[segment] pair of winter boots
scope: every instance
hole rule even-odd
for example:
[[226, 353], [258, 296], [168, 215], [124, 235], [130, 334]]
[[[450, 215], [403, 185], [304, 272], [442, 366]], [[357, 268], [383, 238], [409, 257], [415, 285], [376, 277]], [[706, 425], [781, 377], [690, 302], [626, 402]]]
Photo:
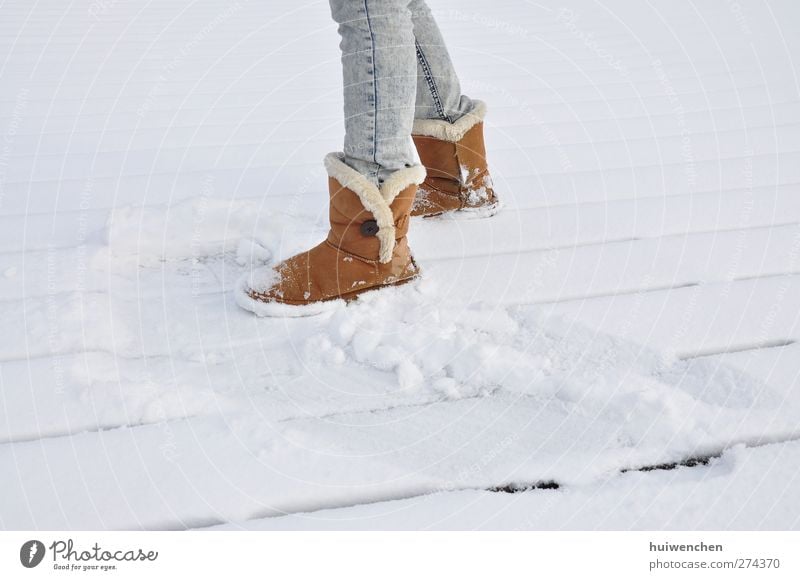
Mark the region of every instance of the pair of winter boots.
[[273, 268], [263, 268], [240, 280], [236, 298], [241, 306], [258, 314], [285, 316], [314, 314], [335, 299], [349, 300], [366, 291], [411, 281], [418, 275], [419, 269], [408, 246], [407, 235], [411, 216], [435, 216], [457, 212], [482, 216], [493, 215], [498, 206], [487, 165], [483, 131], [485, 104], [478, 101], [472, 111], [453, 124], [437, 120], [417, 120], [414, 125], [413, 138], [422, 164], [401, 169], [393, 173], [378, 186], [344, 163], [343, 154], [333, 153], [324, 158], [329, 180], [329, 212], [330, 228], [327, 238], [314, 248], [283, 261]]

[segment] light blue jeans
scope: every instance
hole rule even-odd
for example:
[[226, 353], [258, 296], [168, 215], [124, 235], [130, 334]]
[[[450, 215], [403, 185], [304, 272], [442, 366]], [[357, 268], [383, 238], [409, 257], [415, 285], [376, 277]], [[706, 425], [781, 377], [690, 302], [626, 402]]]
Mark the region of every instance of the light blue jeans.
[[472, 101], [461, 93], [460, 84], [438, 27], [425, 0], [330, 0], [331, 11], [341, 37], [344, 90], [345, 136], [344, 144], [345, 162], [378, 185], [390, 174], [415, 162], [411, 132], [414, 119], [437, 119], [453, 123], [472, 109]]

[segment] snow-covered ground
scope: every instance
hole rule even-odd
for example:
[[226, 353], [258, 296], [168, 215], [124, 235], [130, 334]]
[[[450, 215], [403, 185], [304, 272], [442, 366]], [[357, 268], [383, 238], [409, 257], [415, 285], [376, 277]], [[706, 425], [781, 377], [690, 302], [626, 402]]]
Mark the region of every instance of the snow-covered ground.
[[[325, 2], [11, 0], [0, 4], [0, 507], [3, 529], [368, 528], [613, 528], [800, 529], [800, 94], [797, 2], [494, 1], [432, 0], [468, 94], [488, 101], [487, 138], [493, 175], [506, 207], [490, 220], [425, 220], [412, 223], [411, 244], [424, 275], [418, 283], [373, 294], [319, 316], [301, 319], [259, 319], [237, 308], [230, 291], [243, 271], [305, 249], [325, 235], [327, 212], [323, 155], [342, 146], [339, 42]], [[637, 468], [714, 455], [707, 465], [647, 472]], [[561, 487], [506, 493], [490, 488], [522, 488], [553, 481]]]

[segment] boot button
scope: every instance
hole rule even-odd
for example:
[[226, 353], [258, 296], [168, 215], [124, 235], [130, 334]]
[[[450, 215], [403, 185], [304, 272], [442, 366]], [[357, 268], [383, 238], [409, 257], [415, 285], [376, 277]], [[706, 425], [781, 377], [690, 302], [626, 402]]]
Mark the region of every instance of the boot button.
[[360, 229], [362, 235], [366, 237], [371, 237], [377, 235], [379, 228], [378, 223], [374, 220], [367, 220], [361, 224]]

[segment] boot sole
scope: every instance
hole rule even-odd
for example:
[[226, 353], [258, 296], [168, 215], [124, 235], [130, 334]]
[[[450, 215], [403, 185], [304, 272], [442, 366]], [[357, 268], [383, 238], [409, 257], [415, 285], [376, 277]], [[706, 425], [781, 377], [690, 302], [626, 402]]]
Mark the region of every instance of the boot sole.
[[455, 220], [464, 219], [484, 219], [489, 218], [497, 214], [503, 206], [499, 200], [492, 205], [473, 208], [465, 208], [454, 210], [444, 211], [432, 214], [424, 214], [416, 217], [421, 217], [424, 219], [451, 219]]
[[391, 287], [401, 286], [418, 279], [419, 273], [411, 277], [389, 283], [353, 291], [342, 295], [306, 304], [300, 304], [296, 305], [272, 301], [266, 302], [253, 297], [249, 294], [249, 288], [246, 287], [247, 275], [241, 277], [237, 283], [234, 293], [238, 306], [260, 317], [275, 317], [296, 318], [314, 316], [333, 311], [338, 307], [341, 300], [346, 305], [358, 299], [361, 295]]
[[415, 276], [387, 284], [377, 286], [358, 291], [355, 291], [341, 296], [340, 298], [344, 300], [348, 304], [356, 300], [364, 294], [374, 291], [378, 291], [387, 288], [401, 286], [409, 283], [419, 278], [419, 274], [416, 274]]

